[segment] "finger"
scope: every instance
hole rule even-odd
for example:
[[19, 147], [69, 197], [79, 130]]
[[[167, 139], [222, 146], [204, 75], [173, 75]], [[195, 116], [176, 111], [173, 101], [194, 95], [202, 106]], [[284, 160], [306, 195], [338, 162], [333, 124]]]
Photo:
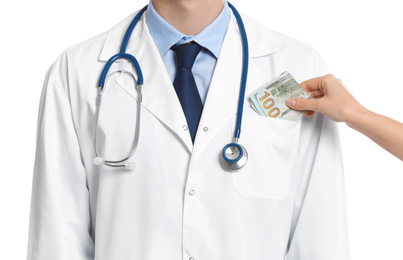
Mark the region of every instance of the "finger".
[[318, 78], [313, 78], [305, 81], [300, 84], [302, 88], [303, 88], [308, 92], [316, 91], [321, 89], [322, 84], [324, 80], [324, 77], [316, 77]]
[[291, 108], [295, 110], [311, 110], [315, 111], [316, 103], [317, 100], [306, 99], [300, 98], [296, 98], [294, 99], [290, 99], [286, 101], [286, 105]]
[[305, 117], [311, 118], [316, 112], [314, 112], [316, 111], [306, 110], [303, 115]]
[[314, 117], [312, 116], [317, 112], [313, 111], [306, 111], [308, 112], [307, 115], [308, 118]]
[[320, 90], [313, 90], [315, 91], [311, 91], [307, 92], [309, 96], [311, 96], [313, 98], [320, 98], [324, 96], [323, 92]]

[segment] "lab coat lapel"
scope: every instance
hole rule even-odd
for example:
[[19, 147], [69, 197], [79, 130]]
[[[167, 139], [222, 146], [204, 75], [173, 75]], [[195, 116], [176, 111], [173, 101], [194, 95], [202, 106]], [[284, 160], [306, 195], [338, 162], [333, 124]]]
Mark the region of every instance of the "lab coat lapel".
[[[142, 106], [150, 112], [177, 135], [188, 149], [191, 153], [193, 145], [188, 131], [184, 131], [183, 126], [187, 124], [186, 119], [166, 69], [155, 44], [150, 34], [146, 25], [144, 15], [143, 16], [134, 30], [130, 39], [127, 52], [132, 54], [138, 61], [142, 70], [144, 81], [142, 89]], [[127, 74], [121, 74], [116, 81], [125, 91], [135, 99], [137, 99], [137, 93], [133, 87], [133, 81]], [[111, 32], [111, 37], [116, 38], [115, 40], [107, 39], [106, 44], [114, 42], [120, 44], [121, 40], [126, 29], [122, 29], [127, 23], [122, 22], [122, 26], [119, 26]], [[134, 68], [125, 61], [124, 69], [130, 72], [137, 78]], [[120, 49], [109, 46], [105, 46], [104, 50], [116, 50]], [[100, 56], [104, 58], [112, 56], [112, 52], [110, 56], [103, 54]]]
[[[196, 161], [209, 143], [222, 128], [227, 125], [229, 120], [232, 120], [233, 125], [233, 130], [235, 130], [235, 117], [237, 113], [240, 85], [242, 66], [242, 43], [237, 22], [232, 14], [231, 19], [215, 69], [211, 82], [198, 129], [192, 155], [192, 161]], [[267, 76], [256, 66], [251, 58], [249, 62], [248, 76], [244, 104], [244, 109], [249, 109], [248, 95], [254, 90], [262, 85], [267, 80]], [[252, 31], [247, 31], [247, 36], [251, 35], [252, 41], [249, 40], [250, 57], [270, 54], [276, 51], [276, 47], [270, 42], [263, 42], [267, 45], [262, 45], [256, 37], [251, 25]], [[233, 131], [224, 144], [232, 142], [234, 132]], [[246, 27], [249, 19], [244, 20]]]

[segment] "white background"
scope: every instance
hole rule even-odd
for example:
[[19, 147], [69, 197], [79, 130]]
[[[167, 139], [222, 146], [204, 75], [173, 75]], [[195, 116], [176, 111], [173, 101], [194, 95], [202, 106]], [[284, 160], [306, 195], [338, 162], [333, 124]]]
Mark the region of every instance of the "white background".
[[[0, 9], [0, 70], [1, 76], [0, 109], [1, 116], [0, 135], [0, 160], [2, 167], [0, 174], [0, 259], [26, 259], [26, 253], [31, 186], [35, 147], [36, 119], [43, 79], [48, 68], [64, 49], [101, 33], [118, 23], [122, 19], [146, 4], [147, 0], [136, 1], [122, 0], [109, 1], [103, 0], [77, 0], [61, 1], [39, 0], [33, 1], [23, 0], [2, 2]], [[402, 104], [403, 94], [403, 49], [401, 1], [395, 0], [374, 1], [370, 0], [232, 0], [233, 4], [244, 13], [253, 17], [271, 29], [288, 35], [310, 44], [322, 55], [332, 73], [341, 79], [359, 101], [369, 109], [403, 122]], [[352, 260], [403, 259], [403, 163], [380, 148], [367, 138], [340, 123], [347, 192], [348, 212]]]

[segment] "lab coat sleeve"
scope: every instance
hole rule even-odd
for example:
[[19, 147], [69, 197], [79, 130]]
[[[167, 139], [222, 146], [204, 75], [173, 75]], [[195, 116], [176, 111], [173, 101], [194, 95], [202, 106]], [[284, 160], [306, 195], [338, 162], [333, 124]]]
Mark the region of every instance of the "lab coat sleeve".
[[91, 236], [91, 226], [89, 200], [89, 192], [87, 184], [86, 172], [81, 159], [80, 149], [72, 118], [69, 99], [65, 89], [60, 86], [61, 81], [52, 67], [45, 81], [40, 104], [37, 134], [37, 144], [33, 178], [28, 251], [27, 260], [87, 260], [94, 259], [94, 242]]
[[[299, 156], [296, 167], [297, 177], [294, 184], [296, 196], [293, 215], [287, 260], [346, 260], [350, 259], [347, 223], [343, 169], [341, 150], [337, 125], [327, 117], [318, 113], [311, 119], [304, 118], [302, 123]], [[318, 63], [318, 72], [316, 76], [325, 75], [327, 71], [321, 59], [315, 53]]]

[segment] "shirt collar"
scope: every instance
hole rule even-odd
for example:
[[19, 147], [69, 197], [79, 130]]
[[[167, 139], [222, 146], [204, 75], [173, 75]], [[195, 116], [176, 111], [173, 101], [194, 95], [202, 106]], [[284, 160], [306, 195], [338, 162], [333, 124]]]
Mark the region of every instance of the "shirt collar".
[[196, 42], [203, 47], [208, 50], [217, 58], [218, 58], [221, 48], [228, 26], [230, 19], [230, 11], [226, 1], [225, 1], [223, 9], [217, 18], [213, 22], [203, 29], [200, 33], [195, 36], [189, 36], [180, 32], [172, 26], [159, 15], [154, 8], [151, 0], [146, 14], [146, 22], [150, 32], [162, 58], [170, 48], [175, 44], [180, 44], [192, 41]]

